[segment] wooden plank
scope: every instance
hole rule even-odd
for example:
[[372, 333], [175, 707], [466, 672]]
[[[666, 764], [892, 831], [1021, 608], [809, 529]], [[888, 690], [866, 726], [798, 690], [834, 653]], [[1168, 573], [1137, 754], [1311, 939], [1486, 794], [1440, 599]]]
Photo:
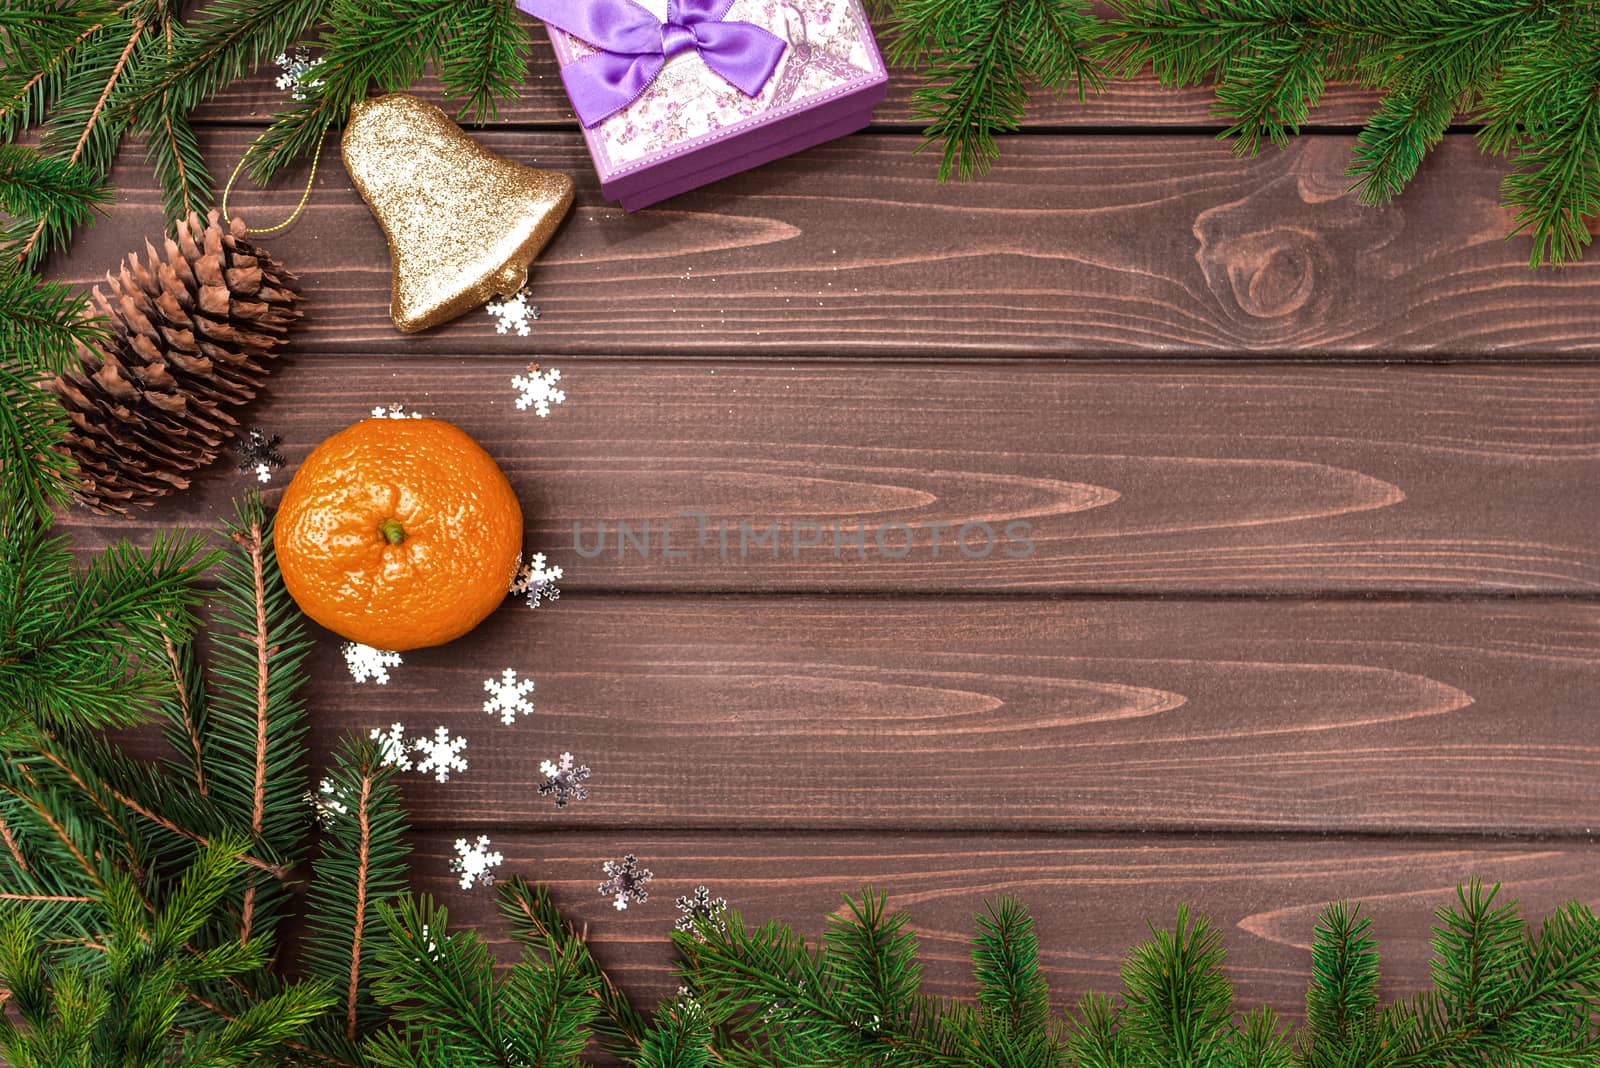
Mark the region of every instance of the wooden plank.
[[[416, 772], [404, 784], [418, 821], [430, 826], [832, 829], [1405, 832], [1588, 834], [1600, 821], [1600, 720], [1592, 714], [1600, 680], [1600, 604], [1564, 602], [1203, 601], [572, 596], [533, 611], [515, 601], [458, 644], [408, 654], [388, 685], [356, 684], [345, 674], [337, 640], [323, 633], [310, 662], [314, 748], [325, 751], [343, 734], [400, 722], [415, 736], [441, 726], [466, 739], [469, 768], [443, 784]], [[538, 764], [566, 750], [593, 769], [590, 799], [562, 810], [535, 792]], [[507, 726], [485, 708], [487, 682], [509, 668], [536, 682], [535, 713]]]
[[[1595, 904], [1600, 857], [1592, 844], [1399, 839], [1375, 841], [1278, 837], [1240, 839], [1160, 836], [757, 835], [587, 831], [581, 834], [496, 834], [492, 846], [506, 855], [501, 871], [548, 883], [571, 919], [587, 925], [597, 957], [642, 1005], [676, 994], [669, 937], [676, 897], [704, 883], [754, 923], [780, 917], [811, 938], [820, 933], [825, 915], [841, 906], [841, 896], [871, 885], [908, 913], [920, 936], [928, 992], [971, 997], [971, 919], [985, 901], [1012, 894], [1031, 906], [1041, 943], [1041, 958], [1058, 1009], [1068, 1008], [1086, 991], [1120, 991], [1119, 963], [1129, 948], [1148, 936], [1145, 920], [1170, 927], [1180, 902], [1209, 914], [1224, 932], [1229, 971], [1242, 1005], [1268, 1004], [1292, 1019], [1303, 1018], [1311, 936], [1317, 912], [1331, 901], [1358, 900], [1374, 916], [1383, 954], [1383, 996], [1394, 1000], [1425, 987], [1433, 909], [1453, 903], [1455, 886], [1472, 877], [1497, 882], [1536, 920], [1572, 898]], [[446, 868], [455, 832], [418, 835], [414, 880], [449, 907], [452, 923], [478, 926], [509, 962], [518, 954], [486, 888], [462, 891]], [[603, 862], [633, 851], [654, 874], [649, 902], [620, 913], [595, 892]]]
[[[1062, 98], [1046, 92], [1033, 92], [1023, 129], [1198, 126], [1219, 127], [1213, 91], [1199, 88], [1163, 89], [1147, 71], [1132, 80], [1112, 82], [1107, 92], [1079, 101], [1075, 93]], [[519, 97], [503, 104], [492, 124], [523, 127], [535, 126], [576, 128], [576, 118], [568, 103], [554, 55], [544, 31], [530, 22], [531, 44], [528, 72]], [[233, 84], [196, 112], [195, 121], [266, 124], [287, 105], [287, 93], [275, 85], [279, 69], [271, 67], [258, 74]], [[1351, 126], [1363, 124], [1376, 107], [1376, 95], [1352, 86], [1331, 87], [1311, 118], [1318, 126]], [[916, 73], [901, 67], [892, 69], [889, 95], [875, 111], [875, 124], [881, 127], [922, 127], [912, 108], [912, 94], [921, 81]], [[455, 111], [460, 103], [444, 100], [437, 78], [429, 74], [409, 90]]]
[[[1447, 138], [1399, 205], [1368, 209], [1346, 194], [1350, 138], [1309, 136], [1256, 160], [1238, 160], [1210, 137], [1020, 137], [988, 180], [967, 186], [935, 184], [912, 135], [857, 135], [630, 216], [600, 201], [586, 154], [575, 134], [497, 132], [484, 140], [516, 159], [571, 172], [579, 179], [579, 208], [532, 273], [535, 298], [545, 313], [532, 339], [497, 334], [480, 314], [403, 343], [386, 317], [388, 274], [382, 236], [335, 160], [323, 167], [303, 220], [266, 243], [304, 276], [312, 303], [300, 346], [318, 352], [500, 353], [825, 357], [859, 355], [1036, 356], [1279, 354], [1393, 358], [1588, 354], [1600, 349], [1600, 269], [1595, 260], [1558, 272], [1527, 270], [1526, 239], [1503, 241], [1512, 221], [1496, 202], [1502, 162], [1483, 157], [1469, 137]], [[120, 199], [115, 222], [84, 234], [62, 274], [92, 280], [161, 224], [160, 199], [136, 151], [116, 173]], [[301, 194], [293, 175], [271, 193], [238, 192], [233, 205], [261, 223], [283, 219]], [[219, 171], [239, 157], [252, 130], [209, 130], [203, 139]]]
[[[1359, 590], [1593, 592], [1600, 588], [1600, 496], [1572, 492], [1600, 480], [1600, 367], [1411, 367], [1375, 373], [1368, 367], [1134, 365], [1067, 368], [1049, 364], [966, 366], [591, 361], [562, 367], [569, 400], [546, 420], [514, 409], [511, 379], [527, 367], [513, 358], [419, 362], [398, 356], [293, 360], [249, 418], [281, 435], [292, 466], [326, 436], [391, 401], [459, 423], [486, 446], [510, 475], [528, 512], [531, 544], [568, 569], [567, 590], [596, 589], [1298, 593]], [[184, 524], [216, 526], [250, 479], [223, 463], [189, 491], [125, 524], [70, 517], [86, 546]], [[287, 482], [293, 466], [266, 489], [270, 501]]]

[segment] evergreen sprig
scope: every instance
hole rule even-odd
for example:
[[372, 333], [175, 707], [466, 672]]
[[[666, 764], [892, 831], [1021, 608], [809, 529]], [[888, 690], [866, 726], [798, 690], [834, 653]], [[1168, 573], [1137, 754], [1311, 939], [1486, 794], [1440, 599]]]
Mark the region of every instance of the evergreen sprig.
[[324, 980], [337, 997], [336, 1011], [327, 1023], [324, 1045], [359, 1058], [359, 1042], [384, 1022], [385, 1014], [374, 1000], [371, 985], [375, 962], [388, 944], [388, 926], [379, 919], [378, 907], [391, 903], [407, 890], [409, 845], [404, 838], [405, 820], [393, 764], [384, 764], [379, 746], [368, 739], [345, 741], [334, 754], [331, 767], [314, 794], [326, 832], [324, 849], [313, 865], [313, 885], [307, 909], [308, 932], [304, 960], [308, 974]]
[[322, 49], [315, 84], [302, 86], [305, 99], [279, 115], [248, 152], [252, 176], [265, 183], [287, 165], [314, 152], [330, 129], [343, 123], [351, 107], [375, 88], [385, 92], [407, 89], [430, 67], [438, 71], [447, 97], [462, 99], [461, 117], [492, 118], [499, 100], [515, 95], [527, 71], [527, 29], [508, 0], [329, 0], [325, 15], [327, 26], [318, 43]]
[[77, 564], [67, 543], [16, 504], [12, 515], [0, 521], [5, 549], [0, 555], [0, 745], [24, 740], [31, 731], [132, 724], [148, 717], [171, 683], [163, 655], [167, 644], [187, 641], [196, 601], [193, 581], [209, 562], [198, 537], [162, 533], [146, 551], [121, 543], [111, 546], [84, 567]]
[[199, 985], [232, 980], [263, 970], [267, 963], [271, 944], [261, 938], [196, 951], [191, 944], [204, 927], [219, 920], [221, 907], [240, 866], [241, 841], [224, 839], [200, 851], [152, 910], [142, 889], [126, 874], [111, 875], [96, 902], [98, 966], [90, 967], [60, 948], [41, 916], [22, 908], [9, 908], [0, 920], [0, 988], [9, 991], [20, 1021], [0, 1017], [0, 1054], [16, 1068], [228, 1068], [277, 1051], [331, 1000], [317, 983], [295, 984], [260, 1002], [246, 1015], [207, 1027], [181, 1026], [189, 1010], [189, 991]]
[[1600, 6], [1582, 0], [1113, 0], [1115, 11], [1094, 51], [1119, 73], [1129, 74], [1149, 63], [1163, 85], [1215, 83], [1218, 114], [1232, 124], [1224, 132], [1241, 152], [1255, 152], [1263, 138], [1281, 145], [1304, 124], [1330, 82], [1354, 82], [1383, 93], [1379, 108], [1361, 132], [1349, 174], [1361, 199], [1384, 204], [1406, 187], [1425, 157], [1458, 118], [1479, 124], [1484, 150], [1511, 157], [1511, 172], [1502, 184], [1502, 200], [1517, 212], [1515, 232], [1532, 236], [1531, 265], [1564, 263], [1579, 258], [1591, 238], [1585, 218], [1600, 209], [1600, 70], [1592, 59], [1600, 43]]
[[888, 29], [888, 57], [899, 64], [923, 69], [923, 82], [913, 96], [913, 113], [926, 124], [927, 145], [940, 147], [939, 179], [957, 175], [964, 180], [985, 172], [1000, 152], [995, 135], [1019, 129], [1028, 104], [1030, 87], [1039, 86], [1061, 97], [1075, 91], [1079, 99], [1105, 88], [1103, 72], [1089, 54], [1098, 23], [1083, 0], [879, 0], [875, 11]]
[[[53, 507], [67, 502], [74, 484], [75, 466], [61, 445], [71, 423], [54, 395], [40, 388], [41, 382], [73, 366], [80, 348], [103, 341], [105, 333], [99, 321], [85, 315], [83, 293], [62, 282], [41, 279], [22, 269], [0, 241], [0, 537], [4, 537], [9, 522], [47, 523]], [[41, 194], [46, 185], [7, 192], [0, 176], [0, 199]], [[8, 157], [13, 150], [0, 148], [0, 170]]]

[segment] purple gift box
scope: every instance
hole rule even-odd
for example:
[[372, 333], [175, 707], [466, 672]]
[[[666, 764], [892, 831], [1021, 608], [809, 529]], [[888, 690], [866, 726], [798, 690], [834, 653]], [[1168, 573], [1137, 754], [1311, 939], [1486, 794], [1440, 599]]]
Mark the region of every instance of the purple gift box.
[[888, 77], [860, 0], [518, 0], [519, 7], [546, 22], [568, 92], [579, 116], [604, 194], [630, 211], [863, 128], [886, 93]]

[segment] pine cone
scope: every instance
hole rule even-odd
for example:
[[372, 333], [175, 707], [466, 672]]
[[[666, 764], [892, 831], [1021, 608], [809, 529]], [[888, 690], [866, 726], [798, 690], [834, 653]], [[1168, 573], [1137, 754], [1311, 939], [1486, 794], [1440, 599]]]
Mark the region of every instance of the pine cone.
[[213, 210], [206, 225], [194, 214], [177, 224], [175, 237], [165, 240], [165, 260], [148, 241], [144, 263], [132, 253], [118, 275], [107, 274], [109, 296], [95, 289], [93, 303], [108, 320], [112, 337], [107, 344], [83, 353], [80, 371], [60, 377], [53, 385], [74, 425], [65, 442], [81, 473], [80, 499], [97, 513], [126, 515], [131, 505], [145, 505], [189, 484], [189, 474], [213, 462], [239, 427], [231, 411], [253, 399], [285, 343], [290, 325], [301, 317], [296, 278], [245, 239], [246, 229], [236, 217], [228, 227]]

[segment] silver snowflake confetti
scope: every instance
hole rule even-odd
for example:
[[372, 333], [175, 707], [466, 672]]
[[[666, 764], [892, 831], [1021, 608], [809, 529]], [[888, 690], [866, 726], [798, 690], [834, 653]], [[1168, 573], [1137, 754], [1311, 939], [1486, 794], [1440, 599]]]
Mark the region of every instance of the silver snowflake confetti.
[[356, 683], [363, 683], [369, 679], [380, 685], [386, 684], [391, 680], [387, 668], [401, 666], [402, 658], [398, 652], [381, 650], [357, 642], [346, 642], [341, 649], [348, 670]]
[[680, 985], [677, 990], [676, 1003], [678, 1008], [686, 1013], [693, 1015], [699, 1015], [704, 1013], [704, 1008], [699, 999], [698, 994], [693, 987], [686, 985]]
[[503, 672], [500, 680], [490, 679], [484, 681], [484, 690], [493, 695], [483, 703], [484, 711], [491, 714], [499, 713], [503, 725], [513, 725], [519, 713], [523, 715], [534, 713], [534, 706], [526, 699], [526, 695], [535, 689], [534, 680], [519, 680], [514, 669], [507, 668]]
[[676, 907], [681, 914], [674, 924], [676, 930], [691, 934], [698, 941], [704, 943], [706, 938], [701, 928], [703, 921], [712, 923], [720, 930], [727, 930], [724, 915], [728, 906], [727, 901], [721, 897], [712, 898], [707, 887], [700, 884], [692, 895], [679, 896], [676, 901]]
[[307, 48], [297, 45], [275, 57], [274, 62], [282, 71], [275, 81], [276, 88], [290, 92], [291, 99], [297, 102], [307, 100], [309, 90], [321, 87], [322, 81], [311, 76], [321, 66], [321, 60], [313, 61]]
[[512, 385], [519, 393], [514, 406], [519, 410], [525, 410], [531, 407], [541, 417], [549, 417], [552, 404], [559, 405], [566, 401], [566, 393], [555, 385], [562, 378], [559, 369], [541, 370], [538, 364], [530, 364], [526, 375], [513, 376]]
[[454, 848], [458, 856], [450, 861], [450, 870], [460, 876], [460, 888], [471, 889], [475, 883], [492, 887], [496, 881], [492, 869], [503, 863], [503, 855], [497, 851], [490, 851], [491, 839], [487, 836], [479, 836], [473, 844], [464, 838], [455, 840]]
[[644, 888], [653, 880], [653, 873], [648, 869], [638, 867], [636, 855], [630, 853], [624, 856], [621, 861], [606, 861], [602, 868], [608, 880], [597, 887], [599, 895], [612, 897], [615, 910], [625, 911], [630, 903], [643, 904], [648, 900], [648, 891]]
[[393, 403], [385, 406], [376, 406], [371, 409], [371, 416], [375, 418], [402, 419], [421, 419], [425, 417], [419, 412], [409, 412], [404, 404]]
[[531, 293], [525, 285], [513, 296], [501, 302], [491, 302], [486, 305], [487, 314], [498, 319], [496, 327], [498, 333], [505, 334], [513, 330], [521, 336], [528, 336], [530, 332], [530, 322], [540, 319], [540, 310], [537, 305], [531, 303]]
[[349, 793], [328, 778], [322, 778], [315, 793], [309, 791], [303, 796], [314, 811], [316, 821], [323, 830], [331, 830], [338, 818], [349, 814]]
[[272, 471], [285, 467], [287, 462], [278, 448], [282, 441], [279, 435], [268, 435], [260, 428], [251, 428], [244, 437], [235, 442], [234, 448], [239, 458], [237, 470], [242, 473], [254, 473], [258, 481], [264, 484], [271, 481]]
[[546, 760], [541, 762], [540, 769], [546, 780], [537, 788], [540, 796], [553, 796], [556, 808], [565, 808], [570, 802], [587, 800], [588, 795], [587, 788], [582, 784], [591, 776], [591, 769], [586, 765], [577, 765], [571, 752], [563, 752], [557, 762]]
[[468, 745], [465, 738], [453, 737], [446, 726], [438, 726], [432, 738], [419, 738], [412, 743], [412, 750], [420, 755], [416, 763], [416, 771], [425, 774], [433, 772], [437, 781], [441, 783], [448, 782], [452, 771], [458, 772], [468, 770], [467, 760], [459, 754]]
[[372, 728], [369, 732], [369, 738], [379, 743], [381, 763], [386, 766], [394, 766], [403, 772], [412, 770], [413, 764], [409, 752], [413, 743], [405, 737], [405, 727], [399, 723], [393, 723], [387, 731], [380, 728]]
[[534, 553], [528, 564], [520, 564], [510, 585], [510, 593], [525, 596], [530, 608], [536, 609], [545, 601], [559, 600], [560, 591], [556, 584], [564, 575], [564, 570], [558, 565], [549, 565], [544, 553]]

